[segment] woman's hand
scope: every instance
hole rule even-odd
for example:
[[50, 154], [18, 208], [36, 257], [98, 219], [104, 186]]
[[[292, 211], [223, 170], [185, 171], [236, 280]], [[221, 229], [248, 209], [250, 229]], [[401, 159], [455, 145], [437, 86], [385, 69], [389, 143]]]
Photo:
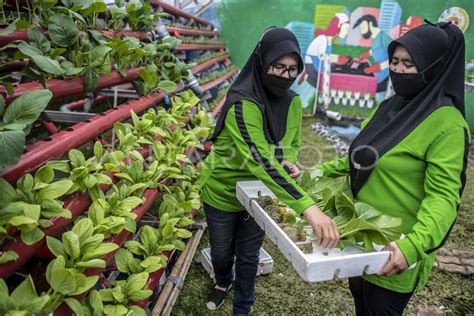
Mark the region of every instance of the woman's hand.
[[390, 259], [385, 265], [378, 273], [377, 275], [382, 276], [390, 276], [399, 273], [403, 272], [408, 269], [408, 264], [403, 254], [395, 242], [390, 242], [389, 245], [384, 248], [383, 251], [390, 251], [391, 254]]
[[317, 207], [315, 205], [311, 205], [302, 213], [315, 232], [318, 238], [318, 246], [325, 248], [332, 248], [336, 246], [340, 238], [340, 237], [336, 223], [329, 217], [325, 214]]
[[283, 160], [281, 163], [282, 165], [286, 165], [291, 171], [290, 176], [292, 178], [297, 178], [299, 176], [300, 172], [299, 168], [294, 164], [287, 160]]

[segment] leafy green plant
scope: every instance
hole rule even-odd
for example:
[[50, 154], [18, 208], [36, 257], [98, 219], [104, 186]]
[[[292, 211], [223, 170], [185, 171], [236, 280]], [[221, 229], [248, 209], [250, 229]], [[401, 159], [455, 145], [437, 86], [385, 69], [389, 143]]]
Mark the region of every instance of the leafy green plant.
[[105, 268], [106, 262], [102, 259], [104, 255], [117, 249], [117, 245], [113, 243], [103, 243], [104, 238], [104, 234], [94, 234], [94, 226], [92, 221], [86, 217], [78, 220], [70, 231], [63, 233], [62, 237], [62, 241], [52, 237], [47, 236], [47, 244], [49, 249], [57, 257], [49, 263], [46, 272], [46, 279], [51, 287], [46, 293], [51, 297], [44, 309], [47, 312], [53, 311], [64, 301], [69, 304], [73, 304], [74, 299], [66, 297], [84, 293], [93, 287], [98, 282], [98, 276], [93, 276], [87, 277], [82, 273], [88, 268]]
[[107, 152], [103, 147], [101, 143], [97, 141], [94, 146], [94, 156], [86, 160], [83, 153], [77, 149], [73, 149], [68, 152], [69, 161], [62, 160], [60, 161], [51, 161], [47, 164], [54, 169], [69, 173], [69, 178], [74, 184], [69, 193], [87, 190], [94, 200], [103, 196], [102, 191], [99, 189], [98, 184], [106, 184], [110, 185], [112, 182], [111, 178], [104, 173], [120, 171], [119, 166], [123, 164], [124, 154], [120, 151]]
[[365, 203], [356, 201], [352, 196], [350, 189], [349, 180], [346, 178], [327, 178], [321, 177], [321, 173], [317, 174], [312, 177], [310, 173], [305, 172], [302, 177], [300, 183], [301, 187], [308, 192], [325, 214], [331, 217], [336, 223], [340, 232], [341, 241], [339, 245], [342, 248], [349, 245], [361, 247], [366, 251], [375, 251], [373, 244], [386, 245], [390, 242], [400, 238], [401, 232], [401, 219], [382, 214], [380, 211]]
[[92, 314], [97, 315], [141, 315], [146, 316], [146, 312], [141, 307], [129, 304], [132, 302], [136, 302], [147, 298], [151, 296], [153, 292], [147, 288], [149, 275], [147, 272], [142, 272], [136, 274], [130, 275], [127, 280], [115, 281], [113, 288], [96, 291], [92, 291], [87, 301], [82, 306]]
[[29, 134], [31, 124], [37, 120], [40, 115], [47, 106], [52, 97], [52, 93], [47, 90], [39, 90], [29, 92], [16, 99], [6, 108], [5, 101], [0, 94], [0, 117], [2, 117], [0, 124], [0, 150], [2, 153], [0, 160], [0, 170], [16, 164], [22, 155], [24, 148], [26, 135]]
[[119, 186], [113, 185], [112, 184], [113, 192], [105, 196], [94, 201], [88, 211], [88, 216], [92, 221], [94, 225], [94, 233], [102, 233], [106, 238], [114, 234], [118, 234], [124, 229], [125, 229], [134, 234], [136, 230], [136, 224], [135, 222], [136, 214], [132, 212], [134, 208], [141, 204], [144, 201], [140, 198], [135, 196], [129, 196], [135, 192], [147, 186], [143, 182], [130, 186], [123, 184]]
[[0, 226], [3, 226], [3, 233], [10, 227], [15, 227], [20, 233], [20, 237], [25, 244], [30, 245], [35, 243], [44, 237], [44, 233], [40, 228], [45, 228], [52, 225], [51, 218], [56, 217], [60, 217], [71, 218], [71, 212], [63, 208], [63, 202], [57, 199], [66, 194], [73, 184], [70, 180], [61, 180], [53, 182], [54, 176], [54, 172], [52, 168], [48, 166], [42, 166], [36, 173], [34, 177], [30, 174], [26, 174], [19, 179], [16, 184], [16, 189], [2, 178], [0, 178], [0, 206], [2, 210], [0, 218]]
[[31, 276], [27, 276], [25, 280], [17, 286], [15, 290], [10, 294], [6, 282], [2, 279], [0, 279], [0, 314], [7, 316], [32, 315], [39, 314], [48, 301], [50, 297], [44, 294], [39, 296], [37, 292]]
[[148, 95], [156, 91], [163, 91], [169, 93], [176, 91], [177, 85], [173, 81], [165, 80], [160, 80], [158, 75], [159, 75], [158, 69], [156, 65], [151, 64], [146, 66], [146, 68], [139, 71], [139, 75], [143, 82], [139, 84], [140, 89], [143, 94]]

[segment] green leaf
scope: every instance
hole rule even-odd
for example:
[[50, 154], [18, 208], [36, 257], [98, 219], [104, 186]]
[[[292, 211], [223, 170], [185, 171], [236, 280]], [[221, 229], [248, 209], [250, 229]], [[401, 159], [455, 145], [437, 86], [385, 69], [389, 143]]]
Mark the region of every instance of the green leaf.
[[[7, 167], [14, 166], [19, 160], [23, 152], [25, 143], [25, 135], [23, 131], [0, 131], [0, 151], [2, 154], [0, 157], [0, 170], [1, 170]], [[0, 199], [2, 199], [1, 195]]]
[[85, 186], [88, 188], [92, 188], [96, 186], [97, 182], [96, 177], [94, 175], [90, 174], [86, 176], [83, 181]]
[[23, 306], [27, 304], [38, 296], [32, 279], [29, 275], [19, 286], [17, 286], [15, 290], [11, 293], [10, 298], [15, 301], [18, 307], [19, 306]]
[[[5, 112], [3, 120], [7, 124], [11, 123], [24, 124], [30, 124], [37, 120], [37, 119], [41, 113], [46, 107], [50, 101], [52, 97], [52, 93], [48, 90], [34, 90], [36, 91], [31, 91], [23, 95], [16, 99], [10, 104]], [[5, 153], [4, 151], [1, 152]]]
[[192, 237], [192, 233], [190, 231], [183, 229], [178, 229], [176, 232], [176, 236], [179, 238], [187, 239], [188, 238]]
[[102, 184], [112, 184], [112, 179], [108, 176], [104, 174], [98, 173], [94, 174], [94, 175], [96, 179], [96, 182]]
[[92, 259], [98, 258], [104, 256], [104, 255], [117, 249], [118, 247], [119, 246], [113, 243], [104, 243], [100, 245], [100, 246], [93, 250], [84, 254], [82, 258], [81, 257], [82, 261], [86, 261]]
[[88, 93], [93, 91], [96, 89], [99, 79], [99, 75], [96, 69], [95, 68], [87, 67], [84, 72], [84, 82], [85, 92]]
[[393, 217], [386, 215], [381, 215], [378, 217], [376, 217], [369, 220], [370, 223], [376, 226], [386, 239], [387, 243], [380, 243], [384, 240], [372, 240], [377, 244], [387, 244], [388, 242], [400, 239], [401, 231], [402, 219]]
[[130, 276], [127, 280], [126, 286], [125, 287], [125, 291], [127, 294], [127, 296], [129, 296], [133, 293], [137, 291], [142, 290], [146, 285], [148, 281], [149, 274], [146, 272], [141, 272], [143, 273], [134, 274]]
[[66, 269], [60, 269], [56, 271], [51, 275], [51, 280], [50, 284], [53, 289], [55, 291], [65, 295], [68, 295], [73, 292], [76, 288], [76, 282], [74, 276], [74, 274], [70, 271]]
[[97, 248], [101, 244], [104, 239], [104, 235], [102, 234], [95, 234], [90, 238], [86, 240], [82, 245], [81, 243], [81, 253], [85, 253], [90, 252]]
[[94, 145], [94, 156], [97, 162], [99, 162], [104, 154], [104, 150], [102, 144], [98, 141], [96, 141]]
[[60, 66], [59, 62], [48, 57], [43, 56], [39, 55], [34, 55], [29, 58], [42, 70], [50, 75], [59, 76], [65, 74], [65, 70]]
[[16, 200], [17, 196], [17, 194], [15, 190], [12, 185], [7, 182], [7, 181], [0, 177], [0, 207], [5, 206], [10, 203], [11, 203]]
[[73, 49], [72, 48], [77, 41], [78, 33], [78, 28], [76, 24], [73, 19], [69, 16], [62, 14], [56, 14], [49, 17], [48, 30], [48, 34], [54, 44], [57, 46]]
[[116, 253], [114, 257], [117, 268], [120, 272], [126, 273], [129, 274], [130, 272], [129, 267], [129, 263], [133, 258], [133, 257], [132, 253], [125, 249], [120, 248]]
[[51, 44], [45, 35], [39, 31], [34, 29], [28, 29], [28, 39], [29, 43], [33, 43], [34, 45], [40, 49], [43, 54], [48, 54], [51, 48]]
[[76, 264], [78, 267], [91, 268], [105, 268], [106, 264], [106, 263], [104, 260], [100, 259], [91, 259], [93, 260], [85, 261], [86, 262], [82, 261], [76, 263]]
[[11, 225], [17, 227], [24, 225], [28, 226], [33, 225], [33, 226], [38, 224], [37, 220], [31, 218], [26, 216], [20, 215], [18, 215], [13, 217], [7, 222]]
[[92, 307], [94, 311], [102, 311], [103, 309], [103, 305], [101, 297], [98, 291], [96, 290], [92, 290], [94, 291], [91, 291], [88, 298], [90, 306]]
[[140, 266], [146, 270], [143, 271], [150, 273], [154, 272], [166, 266], [166, 261], [165, 261], [159, 256], [149, 256], [140, 263]]
[[68, 156], [70, 160], [72, 165], [75, 167], [80, 167], [85, 165], [86, 163], [85, 157], [84, 156], [82, 152], [76, 149], [73, 149], [68, 152]]
[[67, 254], [62, 243], [57, 239], [49, 236], [47, 236], [46, 239], [47, 245], [50, 251], [57, 257], [61, 256], [65, 257], [68, 255]]
[[81, 278], [76, 280], [76, 290], [70, 294], [73, 295], [78, 295], [90, 290], [90, 289], [96, 285], [99, 278], [99, 276], [95, 276], [85, 277], [84, 275], [80, 274]]
[[381, 215], [379, 211], [368, 204], [360, 202], [358, 202], [354, 204], [355, 210], [359, 218], [366, 220], [369, 220]]
[[341, 192], [336, 195], [335, 201], [335, 205], [337, 210], [337, 214], [344, 217], [348, 220], [349, 220], [355, 217], [355, 211], [353, 202], [345, 193]]
[[157, 86], [159, 90], [169, 93], [174, 92], [177, 88], [177, 84], [171, 81], [165, 80], [161, 81], [160, 81]]
[[38, 200], [43, 201], [41, 200], [56, 199], [66, 194], [73, 184], [73, 182], [69, 180], [61, 180], [50, 184], [46, 187], [40, 190], [37, 196]]
[[62, 234], [62, 241], [64, 248], [64, 249], [68, 255], [70, 255], [73, 260], [74, 260], [80, 256], [80, 244], [78, 235], [73, 231], [68, 231]]
[[104, 63], [105, 59], [109, 53], [113, 49], [108, 46], [98, 46], [94, 48], [89, 52], [89, 58], [90, 62], [89, 67], [96, 68], [94, 67], [99, 67]]
[[128, 313], [128, 309], [122, 305], [106, 305], [104, 308], [104, 313], [107, 315], [124, 315]]
[[17, 188], [24, 192], [28, 192], [32, 191], [34, 183], [34, 182], [33, 178], [31, 174], [24, 174], [17, 182]]
[[70, 168], [69, 164], [67, 160], [62, 160], [64, 161], [49, 161], [47, 164], [53, 168], [55, 170], [63, 171], [64, 172], [68, 173], [70, 172]]
[[88, 239], [92, 237], [94, 230], [93, 223], [90, 219], [86, 218], [83, 218], [78, 221], [77, 221], [72, 229], [72, 231], [76, 233], [79, 239], [80, 244], [83, 245]]
[[36, 56], [42, 56], [43, 54], [43, 53], [39, 47], [31, 45], [23, 41], [18, 46], [18, 50], [29, 57]]
[[46, 166], [42, 166], [35, 174], [35, 176], [34, 178], [35, 182], [41, 182], [49, 184], [54, 178], [54, 171], [52, 167], [48, 165], [44, 165]]
[[72, 62], [68, 61], [64, 61], [61, 63], [61, 67], [65, 70], [65, 75], [68, 76], [75, 76], [79, 74], [83, 71], [84, 67], [83, 69], [82, 67], [76, 68]]
[[24, 306], [24, 309], [27, 311], [31, 314], [37, 314], [41, 312], [50, 298], [49, 295], [43, 294], [42, 295], [33, 299]]
[[153, 291], [146, 289], [147, 290], [142, 290], [136, 291], [128, 295], [129, 300], [134, 301], [139, 301], [149, 297], [153, 294]]
[[5, 252], [0, 252], [0, 264], [4, 264], [11, 261], [16, 261], [19, 257], [18, 255], [15, 251], [11, 251], [9, 250]]
[[82, 316], [80, 315], [85, 315], [84, 309], [80, 302], [77, 299], [69, 297], [67, 298], [65, 298], [64, 301], [72, 311], [75, 315]]
[[138, 316], [145, 316], [147, 315], [146, 311], [142, 308], [141, 307], [132, 305], [132, 306], [129, 307], [130, 312], [131, 310], [131, 315]]
[[52, 276], [58, 272], [60, 270], [65, 268], [66, 264], [65, 257], [61, 256], [59, 256], [55, 259], [51, 260], [47, 267], [45, 275], [46, 279], [49, 284], [51, 284], [52, 280]]
[[152, 227], [151, 227], [147, 225], [142, 228], [142, 229], [140, 233], [140, 237], [141, 243], [145, 246], [148, 251], [152, 249], [156, 245], [158, 241], [156, 236]]

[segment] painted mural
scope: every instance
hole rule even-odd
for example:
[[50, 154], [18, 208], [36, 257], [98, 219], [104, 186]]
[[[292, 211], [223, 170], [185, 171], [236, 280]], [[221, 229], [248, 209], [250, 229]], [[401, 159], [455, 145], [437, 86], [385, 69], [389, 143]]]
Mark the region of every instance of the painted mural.
[[378, 104], [393, 93], [388, 74], [388, 60], [387, 47], [390, 41], [401, 36], [411, 29], [424, 23], [424, 19], [434, 22], [443, 21], [450, 21], [455, 24], [464, 32], [466, 41], [466, 113], [470, 123], [474, 128], [474, 28], [470, 22], [474, 11], [474, 3], [470, 0], [346, 0], [219, 0], [204, 13], [206, 19], [214, 21], [221, 34], [221, 39], [225, 41], [231, 52], [233, 62], [240, 66], [244, 64], [263, 31], [270, 25], [285, 26], [297, 36], [305, 62], [305, 72], [300, 75], [292, 87], [301, 97], [306, 114], [315, 114], [317, 109], [326, 108], [353, 117], [364, 117]]

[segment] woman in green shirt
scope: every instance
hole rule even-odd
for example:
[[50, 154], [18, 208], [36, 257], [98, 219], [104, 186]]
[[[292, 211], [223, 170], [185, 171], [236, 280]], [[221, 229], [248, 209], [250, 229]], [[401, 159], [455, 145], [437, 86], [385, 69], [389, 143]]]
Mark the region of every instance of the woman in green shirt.
[[[262, 180], [278, 198], [298, 212], [303, 214], [314, 229], [322, 246], [333, 247], [337, 244], [339, 237], [336, 224], [316, 207], [313, 201], [292, 179], [300, 173], [295, 165], [299, 148], [302, 108], [299, 97], [289, 88], [303, 68], [298, 42], [294, 34], [285, 28], [273, 27], [265, 32], [242, 70], [230, 89], [217, 123], [213, 138], [214, 144], [210, 154], [205, 161], [201, 176], [202, 194], [210, 239], [212, 264], [215, 272], [216, 285], [209, 295], [207, 305], [209, 309], [215, 309], [220, 306], [232, 283], [232, 266], [235, 258], [235, 272], [233, 308], [233, 314], [248, 314], [254, 301], [254, 289], [260, 248], [265, 234], [244, 209], [236, 197], [236, 185], [237, 181]], [[285, 172], [285, 165], [290, 173]]]
[[326, 176], [335, 177], [349, 174], [354, 197], [375, 207], [385, 214], [402, 219], [402, 232], [406, 237], [392, 242], [384, 249], [391, 251], [391, 259], [377, 275], [367, 275], [349, 280], [350, 289], [354, 298], [357, 315], [401, 315], [415, 289], [421, 290], [426, 283], [438, 249], [444, 244], [455, 222], [466, 178], [465, 174], [470, 138], [469, 128], [464, 118], [464, 40], [462, 32], [455, 25], [444, 23], [434, 24], [428, 23], [412, 30], [390, 44], [388, 50], [390, 61], [390, 76], [396, 94], [383, 102], [362, 124], [362, 129], [351, 145], [348, 156], [320, 165]]

